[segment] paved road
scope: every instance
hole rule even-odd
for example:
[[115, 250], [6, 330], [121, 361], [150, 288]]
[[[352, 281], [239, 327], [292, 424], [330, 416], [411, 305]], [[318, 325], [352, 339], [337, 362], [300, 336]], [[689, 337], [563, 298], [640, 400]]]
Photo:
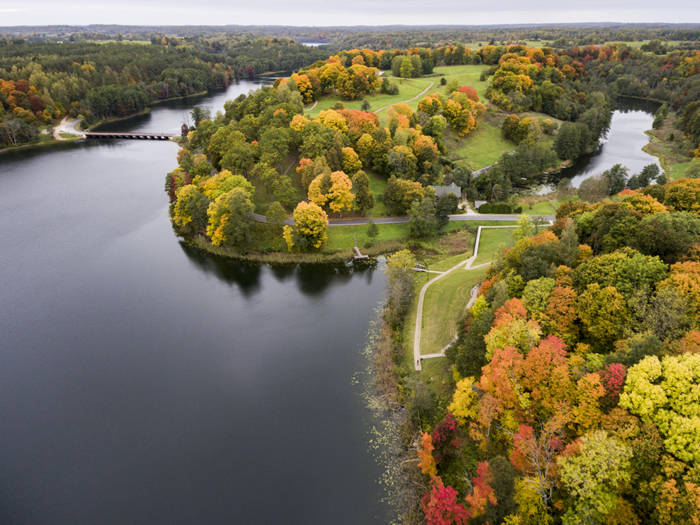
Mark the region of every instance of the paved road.
[[[510, 214], [455, 214], [449, 216], [449, 221], [517, 221], [522, 215]], [[358, 218], [356, 219], [333, 219], [329, 220], [329, 226], [347, 226], [368, 225], [369, 218]], [[374, 224], [391, 224], [408, 223], [410, 219], [404, 215], [399, 217], [383, 217], [374, 219]], [[555, 216], [551, 215], [531, 215], [530, 217], [539, 217], [549, 222], [555, 221]], [[255, 213], [253, 215], [254, 220], [258, 222], [266, 223], [268, 219], [263, 215]], [[290, 218], [285, 221], [284, 224], [293, 225], [294, 221]]]
[[[517, 221], [522, 215], [510, 214], [455, 214], [449, 216], [449, 221]], [[347, 226], [368, 225], [369, 218], [358, 218], [356, 219], [333, 219], [329, 220], [329, 226]], [[375, 224], [391, 224], [408, 223], [410, 219], [404, 215], [399, 217], [383, 217], [374, 219]], [[530, 215], [534, 218], [538, 217], [550, 222], [555, 221], [555, 216], [551, 215]], [[266, 216], [259, 214], [253, 214], [254, 221], [266, 223], [267, 221]], [[288, 218], [283, 224], [293, 225], [294, 221]]]
[[[517, 214], [455, 214], [449, 216], [449, 221], [516, 221], [522, 216]], [[368, 218], [361, 218], [357, 219], [333, 219], [329, 221], [329, 226], [352, 225], [363, 225], [368, 224]], [[409, 222], [409, 217], [386, 217], [374, 219], [375, 224], [388, 224], [405, 223]], [[531, 215], [531, 217], [540, 217], [544, 219], [548, 222], [555, 220], [555, 216], [551, 215]]]

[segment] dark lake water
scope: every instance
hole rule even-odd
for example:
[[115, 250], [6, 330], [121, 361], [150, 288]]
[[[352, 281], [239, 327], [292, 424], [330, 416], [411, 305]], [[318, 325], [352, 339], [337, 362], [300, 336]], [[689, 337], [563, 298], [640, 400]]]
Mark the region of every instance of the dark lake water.
[[[275, 267], [247, 265], [205, 256], [182, 245], [170, 229], [163, 175], [175, 167], [176, 144], [167, 142], [133, 141], [98, 141], [30, 153], [0, 156], [0, 473], [0, 524], [267, 524], [386, 523], [386, 509], [379, 501], [378, 468], [367, 449], [369, 417], [352, 376], [366, 365], [360, 351], [376, 304], [383, 298], [384, 272], [325, 267]], [[177, 131], [193, 101], [156, 107], [150, 116], [111, 126], [122, 130]], [[220, 109], [224, 100], [255, 87], [249, 82], [196, 102]]]
[[649, 141], [649, 137], [643, 132], [652, 128], [654, 107], [645, 102], [635, 102], [631, 100], [618, 101], [618, 108], [613, 113], [609, 131], [599, 147], [593, 154], [582, 157], [571, 167], [562, 171], [556, 178], [570, 178], [573, 187], [578, 187], [583, 180], [590, 177], [599, 175], [619, 163], [629, 169], [629, 175], [637, 174], [646, 166], [650, 164], [659, 165], [658, 158], [641, 150]]

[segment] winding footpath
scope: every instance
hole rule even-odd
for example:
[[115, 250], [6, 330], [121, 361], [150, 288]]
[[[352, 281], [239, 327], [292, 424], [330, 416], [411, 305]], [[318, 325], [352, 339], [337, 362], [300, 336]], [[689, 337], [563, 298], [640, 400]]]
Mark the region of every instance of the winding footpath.
[[[422, 360], [431, 358], [444, 357], [447, 348], [457, 340], [456, 334], [451, 342], [436, 353], [421, 355], [420, 345], [423, 316], [423, 305], [426, 293], [429, 287], [436, 282], [447, 275], [459, 269], [468, 270], [480, 268], [492, 263], [489, 261], [473, 267], [473, 264], [477, 257], [482, 229], [511, 228], [515, 228], [518, 226], [512, 225], [506, 226], [479, 226], [477, 232], [473, 254], [465, 260], [460, 262], [448, 270], [435, 277], [426, 283], [420, 290], [417, 308], [414, 336], [413, 350], [415, 370], [419, 371], [422, 370]], [[479, 286], [477, 285], [471, 289], [470, 298], [465, 307], [467, 311], [473, 304], [477, 296]]]
[[434, 82], [431, 81], [429, 85], [422, 91], [413, 97], [402, 101], [392, 103], [381, 107], [372, 112], [376, 114], [393, 105], [405, 103], [410, 102], [419, 98], [426, 94], [434, 85]]

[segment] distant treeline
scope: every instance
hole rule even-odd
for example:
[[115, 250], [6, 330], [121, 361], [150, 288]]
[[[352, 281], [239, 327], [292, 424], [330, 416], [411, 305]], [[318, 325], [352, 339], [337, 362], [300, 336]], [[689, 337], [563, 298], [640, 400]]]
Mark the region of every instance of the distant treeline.
[[251, 78], [260, 73], [275, 70], [290, 70], [310, 63], [322, 56], [322, 52], [287, 39], [271, 38], [260, 39], [244, 38], [187, 41], [164, 37], [145, 44], [70, 42], [61, 43], [39, 42], [35, 43], [0, 40], [0, 147], [37, 141], [39, 129], [67, 115], [84, 117], [87, 123], [137, 113], [149, 107], [154, 101], [190, 95], [227, 86], [237, 78]]
[[45, 27], [33, 26], [0, 28], [0, 36], [4, 35], [8, 38], [24, 38], [32, 40], [110, 40], [119, 38], [150, 41], [155, 38], [175, 36], [182, 38], [205, 38], [227, 36], [268, 37], [272, 36], [289, 38], [301, 42], [324, 42], [330, 44], [334, 50], [349, 49], [355, 47], [366, 47], [374, 49], [405, 48], [416, 46], [432, 46], [456, 42], [512, 44], [527, 41], [541, 41], [556, 42], [557, 47], [598, 44], [614, 41], [628, 42], [645, 40], [700, 41], [700, 24], [624, 24], [600, 23], [595, 24], [538, 25], [522, 26], [507, 25], [495, 26], [460, 26], [454, 25], [432, 26], [375, 26], [333, 27], [245, 26], [116, 26], [101, 25], [81, 26], [55, 26]]

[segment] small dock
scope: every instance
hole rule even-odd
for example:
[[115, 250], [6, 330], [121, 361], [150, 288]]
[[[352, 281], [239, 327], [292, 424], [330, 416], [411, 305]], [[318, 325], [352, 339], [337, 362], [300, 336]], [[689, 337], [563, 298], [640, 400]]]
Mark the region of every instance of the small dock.
[[355, 255], [353, 256], [353, 260], [365, 260], [370, 259], [368, 255], [362, 253], [357, 245], [356, 234], [354, 234], [354, 249]]
[[134, 132], [85, 132], [84, 134], [87, 139], [121, 139], [144, 140], [168, 140], [176, 136], [174, 134], [166, 133], [135, 132]]
[[353, 256], [353, 260], [365, 260], [369, 259], [369, 256], [365, 254], [362, 254], [360, 250], [357, 246], [354, 247], [355, 255]]

